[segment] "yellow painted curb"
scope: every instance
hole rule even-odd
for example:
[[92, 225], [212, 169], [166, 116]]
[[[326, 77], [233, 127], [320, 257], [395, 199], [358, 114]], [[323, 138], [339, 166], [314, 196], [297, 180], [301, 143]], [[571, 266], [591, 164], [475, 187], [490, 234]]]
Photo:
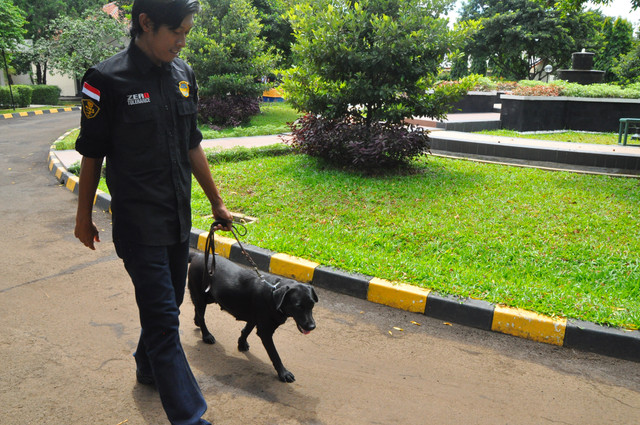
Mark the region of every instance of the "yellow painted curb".
[[64, 168], [60, 167], [56, 169], [55, 176], [59, 181], [62, 176], [63, 170], [63, 169]]
[[22, 117], [27, 117], [29, 115], [28, 112], [19, 112], [19, 116]]
[[312, 282], [315, 269], [319, 264], [314, 262], [280, 253], [278, 253], [271, 256], [270, 263], [270, 272], [274, 274], [295, 279], [304, 283]]
[[75, 187], [79, 182], [79, 178], [76, 176], [70, 176], [67, 181], [66, 185], [67, 189], [68, 189], [72, 192], [74, 191]]
[[[222, 236], [216, 236], [214, 239], [214, 252], [226, 258], [229, 258], [232, 245], [237, 242], [235, 239]], [[209, 232], [204, 232], [198, 235], [197, 249], [204, 252], [205, 250], [206, 242]]]
[[426, 308], [427, 297], [430, 292], [430, 290], [420, 288], [405, 284], [395, 283], [378, 278], [374, 278], [369, 282], [367, 299], [372, 302], [417, 313], [424, 313]]
[[525, 310], [501, 306], [496, 306], [494, 312], [492, 327], [493, 331], [499, 332], [532, 340], [549, 344], [563, 346], [567, 320], [563, 318], [554, 319], [550, 317], [542, 315]]
[[59, 112], [58, 109], [51, 109], [48, 111], [52, 114], [58, 113]]
[[7, 113], [3, 114], [3, 116], [6, 120], [7, 119], [13, 118], [13, 114], [11, 113]]
[[34, 110], [34, 115], [43, 115], [43, 111], [41, 110], [36, 110], [35, 112]]

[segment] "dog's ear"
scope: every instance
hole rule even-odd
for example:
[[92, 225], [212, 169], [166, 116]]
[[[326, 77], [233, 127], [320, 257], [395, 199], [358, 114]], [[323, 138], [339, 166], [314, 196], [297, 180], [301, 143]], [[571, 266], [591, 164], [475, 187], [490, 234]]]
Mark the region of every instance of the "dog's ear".
[[290, 287], [286, 285], [281, 287], [276, 288], [273, 292], [273, 296], [276, 308], [278, 310], [280, 309], [284, 300], [286, 295], [290, 288]]
[[319, 301], [315, 291], [313, 287], [311, 286], [309, 286], [311, 293], [313, 301], [317, 303]]

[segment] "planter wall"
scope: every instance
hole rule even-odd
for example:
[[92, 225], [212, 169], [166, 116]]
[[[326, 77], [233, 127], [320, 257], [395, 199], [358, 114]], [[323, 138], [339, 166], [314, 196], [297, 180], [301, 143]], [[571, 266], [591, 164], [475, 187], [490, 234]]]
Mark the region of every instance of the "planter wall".
[[459, 113], [457, 112], [468, 113], [494, 112], [494, 104], [499, 103], [499, 95], [496, 91], [490, 92], [480, 92], [470, 91], [462, 98], [458, 102], [454, 103], [451, 113]]
[[624, 117], [635, 118], [640, 118], [640, 99], [583, 98], [502, 95], [500, 100], [502, 104], [501, 113], [502, 128], [520, 131], [573, 130], [604, 132], [617, 132], [619, 128], [619, 119]]

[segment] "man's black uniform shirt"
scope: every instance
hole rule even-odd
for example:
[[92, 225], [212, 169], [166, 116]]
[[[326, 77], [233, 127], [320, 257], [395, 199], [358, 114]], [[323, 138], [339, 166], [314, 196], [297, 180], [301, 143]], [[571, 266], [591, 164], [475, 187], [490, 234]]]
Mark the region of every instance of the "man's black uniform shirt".
[[112, 198], [113, 230], [114, 240], [126, 238], [145, 245], [168, 245], [184, 241], [188, 238], [191, 226], [190, 194], [191, 190], [191, 169], [187, 151], [198, 146], [203, 137], [197, 126], [197, 87], [193, 70], [179, 58], [158, 68], [132, 41], [127, 49], [88, 70], [83, 79], [83, 105], [80, 134], [76, 143], [76, 150], [85, 157], [96, 158], [106, 157], [106, 180]]

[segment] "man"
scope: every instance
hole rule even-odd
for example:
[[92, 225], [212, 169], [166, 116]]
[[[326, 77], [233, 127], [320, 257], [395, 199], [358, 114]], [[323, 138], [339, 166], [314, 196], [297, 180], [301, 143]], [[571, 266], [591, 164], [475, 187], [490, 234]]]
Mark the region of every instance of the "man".
[[[142, 384], [155, 384], [171, 424], [211, 424], [201, 418], [207, 406], [188, 364], [179, 339], [179, 309], [184, 297], [191, 223], [190, 195], [192, 172], [211, 203], [214, 217], [227, 223], [232, 220], [211, 176], [207, 160], [200, 143], [202, 136], [197, 127], [197, 88], [193, 70], [178, 56], [193, 25], [193, 15], [199, 11], [198, 0], [135, 0], [132, 9], [131, 43], [127, 49], [88, 70], [83, 79], [81, 130], [75, 148], [83, 155], [80, 180], [75, 236], [91, 250], [99, 240], [98, 230], [92, 220], [92, 208], [104, 158], [106, 158], [107, 182], [112, 199], [113, 237], [115, 248], [133, 282], [142, 330], [135, 356], [137, 380]], [[226, 225], [217, 228], [228, 230]]]

